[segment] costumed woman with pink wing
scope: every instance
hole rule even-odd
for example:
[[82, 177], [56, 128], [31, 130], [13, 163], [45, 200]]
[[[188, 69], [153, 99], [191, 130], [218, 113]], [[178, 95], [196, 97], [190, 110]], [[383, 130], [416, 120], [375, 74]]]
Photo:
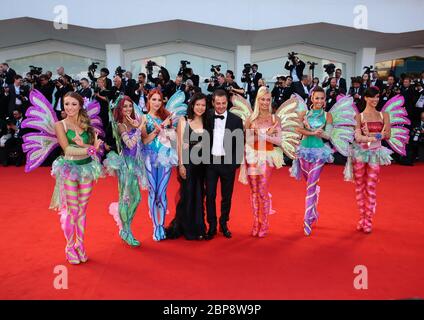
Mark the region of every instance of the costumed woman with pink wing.
[[103, 133], [98, 115], [100, 108], [97, 102], [85, 103], [82, 97], [74, 92], [67, 93], [64, 97], [64, 110], [67, 116], [64, 120], [58, 122], [51, 104], [38, 90], [32, 90], [30, 96], [31, 106], [26, 113], [27, 117], [23, 123], [23, 127], [35, 129], [40, 132], [27, 133], [23, 138], [23, 149], [27, 154], [26, 172], [30, 172], [39, 166], [59, 144], [65, 154], [56, 159], [52, 166], [52, 175], [57, 179], [50, 207], [52, 209], [60, 210], [61, 224], [67, 243], [65, 249], [66, 258], [70, 264], [78, 264], [88, 260], [84, 245], [84, 238], [86, 222], [86, 212], [94, 181], [101, 175], [102, 167], [97, 154], [102, 144], [102, 140], [98, 139], [98, 135]]
[[409, 136], [409, 131], [404, 125], [410, 124], [405, 108], [403, 108], [404, 100], [403, 96], [397, 95], [386, 102], [380, 113], [376, 110], [379, 100], [380, 92], [377, 87], [369, 87], [364, 94], [364, 99], [366, 106], [363, 112], [356, 115], [356, 120], [355, 141], [352, 146], [345, 169], [345, 180], [355, 182], [356, 199], [359, 208], [360, 218], [356, 229], [369, 234], [372, 230], [372, 223], [376, 210], [376, 186], [379, 178], [380, 168], [381, 165], [390, 165], [392, 151], [382, 145], [382, 140], [386, 140], [390, 147], [399, 154], [406, 155], [405, 147], [408, 142]]

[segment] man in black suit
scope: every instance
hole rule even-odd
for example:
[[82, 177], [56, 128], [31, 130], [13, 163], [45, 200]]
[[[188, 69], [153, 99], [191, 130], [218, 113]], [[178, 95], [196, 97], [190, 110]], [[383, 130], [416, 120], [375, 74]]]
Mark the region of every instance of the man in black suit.
[[8, 96], [8, 113], [11, 117], [13, 112], [16, 108], [20, 108], [24, 114], [29, 103], [29, 88], [21, 84], [23, 80], [21, 75], [15, 75], [13, 84], [8, 85], [5, 92], [6, 96]]
[[134, 97], [132, 97], [132, 100], [137, 104], [141, 106], [144, 111], [145, 102], [147, 101], [147, 97], [149, 92], [152, 88], [149, 84], [146, 83], [146, 74], [144, 73], [139, 73], [138, 78], [138, 82], [136, 88], [134, 92]]
[[[346, 81], [345, 79], [341, 77], [342, 73], [342, 71], [339, 67], [335, 70], [335, 74], [336, 84], [340, 90], [344, 92], [345, 94], [347, 91], [347, 86]], [[327, 78], [323, 81], [322, 86], [324, 88], [328, 86], [332, 77], [329, 78], [325, 77]]]
[[387, 84], [385, 85], [384, 86], [382, 91], [380, 97], [378, 108], [378, 110], [381, 110], [385, 103], [396, 95], [396, 84], [394, 75], [389, 75], [387, 79]]
[[370, 82], [370, 86], [375, 86], [379, 88], [381, 93], [381, 90], [382, 92], [384, 86], [383, 82], [378, 76], [378, 72], [375, 70], [374, 70], [371, 75]]
[[81, 87], [77, 92], [84, 98], [86, 98], [90, 100], [92, 97], [93, 93], [90, 87], [90, 84], [87, 78], [83, 78], [80, 80], [81, 86]]
[[41, 92], [46, 98], [51, 104], [53, 100], [53, 94], [55, 87], [53, 81], [49, 79], [49, 77], [45, 74], [41, 74], [43, 75], [40, 75], [36, 84], [35, 85], [35, 89]]
[[285, 69], [290, 71], [290, 75], [292, 78], [294, 83], [295, 82], [300, 82], [303, 76], [303, 71], [305, 67], [305, 63], [302, 61], [296, 56], [292, 62], [292, 65], [288, 60], [285, 65]]
[[419, 121], [419, 113], [417, 109], [415, 105], [418, 96], [416, 91], [411, 84], [411, 80], [407, 75], [403, 80], [401, 90], [401, 94], [404, 98], [405, 101], [404, 106], [405, 107], [408, 114], [408, 118], [410, 119], [412, 123]]
[[0, 65], [0, 73], [4, 79], [4, 81], [7, 85], [11, 85], [13, 84], [15, 79], [13, 78], [16, 76], [16, 72], [11, 68], [9, 66], [7, 63], [3, 63], [1, 64]]
[[330, 87], [327, 89], [326, 94], [326, 111], [329, 111], [333, 105], [337, 102], [337, 96], [340, 94], [346, 94], [346, 92], [341, 89], [337, 86], [337, 81], [335, 77], [334, 77], [330, 79]]
[[359, 105], [361, 101], [364, 90], [363, 89], [361, 86], [361, 77], [353, 77], [352, 80], [352, 85], [349, 90], [348, 95], [352, 96], [357, 107], [359, 107]]
[[309, 83], [309, 78], [307, 75], [303, 75], [300, 82], [296, 82], [293, 84], [294, 92], [301, 96], [306, 102], [309, 97], [309, 88], [310, 90]]
[[135, 90], [137, 89], [137, 84], [136, 80], [132, 78], [132, 72], [128, 71], [126, 72], [125, 73], [125, 78], [124, 76], [123, 81], [125, 88], [125, 94], [130, 97], [134, 97]]
[[229, 218], [236, 171], [243, 159], [244, 151], [244, 136], [242, 120], [237, 116], [227, 111], [228, 103], [228, 97], [224, 90], [219, 89], [215, 91], [212, 97], [212, 104], [214, 108], [209, 110], [207, 130], [210, 138], [210, 147], [211, 160], [206, 169], [206, 197], [207, 219], [209, 229], [205, 239], [212, 239], [217, 233], [216, 197], [218, 179], [221, 183], [221, 215], [219, 219], [220, 230], [227, 239], [233, 237], [227, 225]]
[[73, 91], [73, 89], [68, 82], [68, 78], [62, 76], [56, 80], [55, 84], [56, 88], [56, 92], [54, 94], [55, 101], [54, 104], [54, 109], [56, 113], [58, 119], [61, 120], [62, 118], [61, 113], [64, 109], [64, 103], [63, 99], [67, 92]]
[[248, 86], [247, 87], [247, 91], [249, 95], [251, 106], [255, 105], [254, 104], [259, 87], [258, 83], [261, 78], [262, 78], [262, 74], [258, 71], [258, 67], [257, 63], [252, 65], [252, 70], [251, 74], [246, 75], [242, 78], [242, 82], [247, 82]]

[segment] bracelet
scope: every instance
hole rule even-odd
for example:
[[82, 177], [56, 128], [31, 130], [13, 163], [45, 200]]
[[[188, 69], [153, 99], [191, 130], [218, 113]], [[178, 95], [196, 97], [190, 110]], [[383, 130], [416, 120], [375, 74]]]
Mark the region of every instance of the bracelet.
[[382, 140], [383, 136], [381, 133], [377, 133], [375, 136], [376, 139], [378, 140]]
[[90, 146], [89, 148], [88, 146], [87, 153], [87, 154], [91, 157], [95, 156], [97, 151], [96, 152], [96, 148], [94, 146]]

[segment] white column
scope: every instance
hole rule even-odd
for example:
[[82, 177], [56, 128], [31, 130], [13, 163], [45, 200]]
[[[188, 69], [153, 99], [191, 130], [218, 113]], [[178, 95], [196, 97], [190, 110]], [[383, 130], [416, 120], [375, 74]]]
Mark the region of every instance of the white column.
[[119, 66], [121, 66], [124, 70], [125, 68], [124, 64], [124, 59], [122, 47], [120, 44], [106, 44], [106, 65], [110, 72], [110, 75], [114, 75], [115, 69]]
[[355, 73], [357, 76], [361, 75], [365, 72], [364, 71], [363, 67], [366, 66], [371, 66], [371, 65], [375, 67], [376, 57], [376, 48], [362, 48], [356, 52], [356, 63]]
[[235, 80], [240, 86], [242, 85], [241, 80], [242, 72], [244, 64], [248, 63], [252, 63], [251, 60], [251, 46], [249, 45], [237, 45], [235, 55], [235, 71], [234, 69], [236, 79]]

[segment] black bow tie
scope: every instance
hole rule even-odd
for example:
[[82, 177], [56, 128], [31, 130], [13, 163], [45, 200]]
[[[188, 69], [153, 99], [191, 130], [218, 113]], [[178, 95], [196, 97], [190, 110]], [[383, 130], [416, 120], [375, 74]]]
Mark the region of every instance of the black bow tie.
[[219, 119], [223, 120], [226, 118], [222, 115], [214, 115], [214, 119], [220, 118]]

